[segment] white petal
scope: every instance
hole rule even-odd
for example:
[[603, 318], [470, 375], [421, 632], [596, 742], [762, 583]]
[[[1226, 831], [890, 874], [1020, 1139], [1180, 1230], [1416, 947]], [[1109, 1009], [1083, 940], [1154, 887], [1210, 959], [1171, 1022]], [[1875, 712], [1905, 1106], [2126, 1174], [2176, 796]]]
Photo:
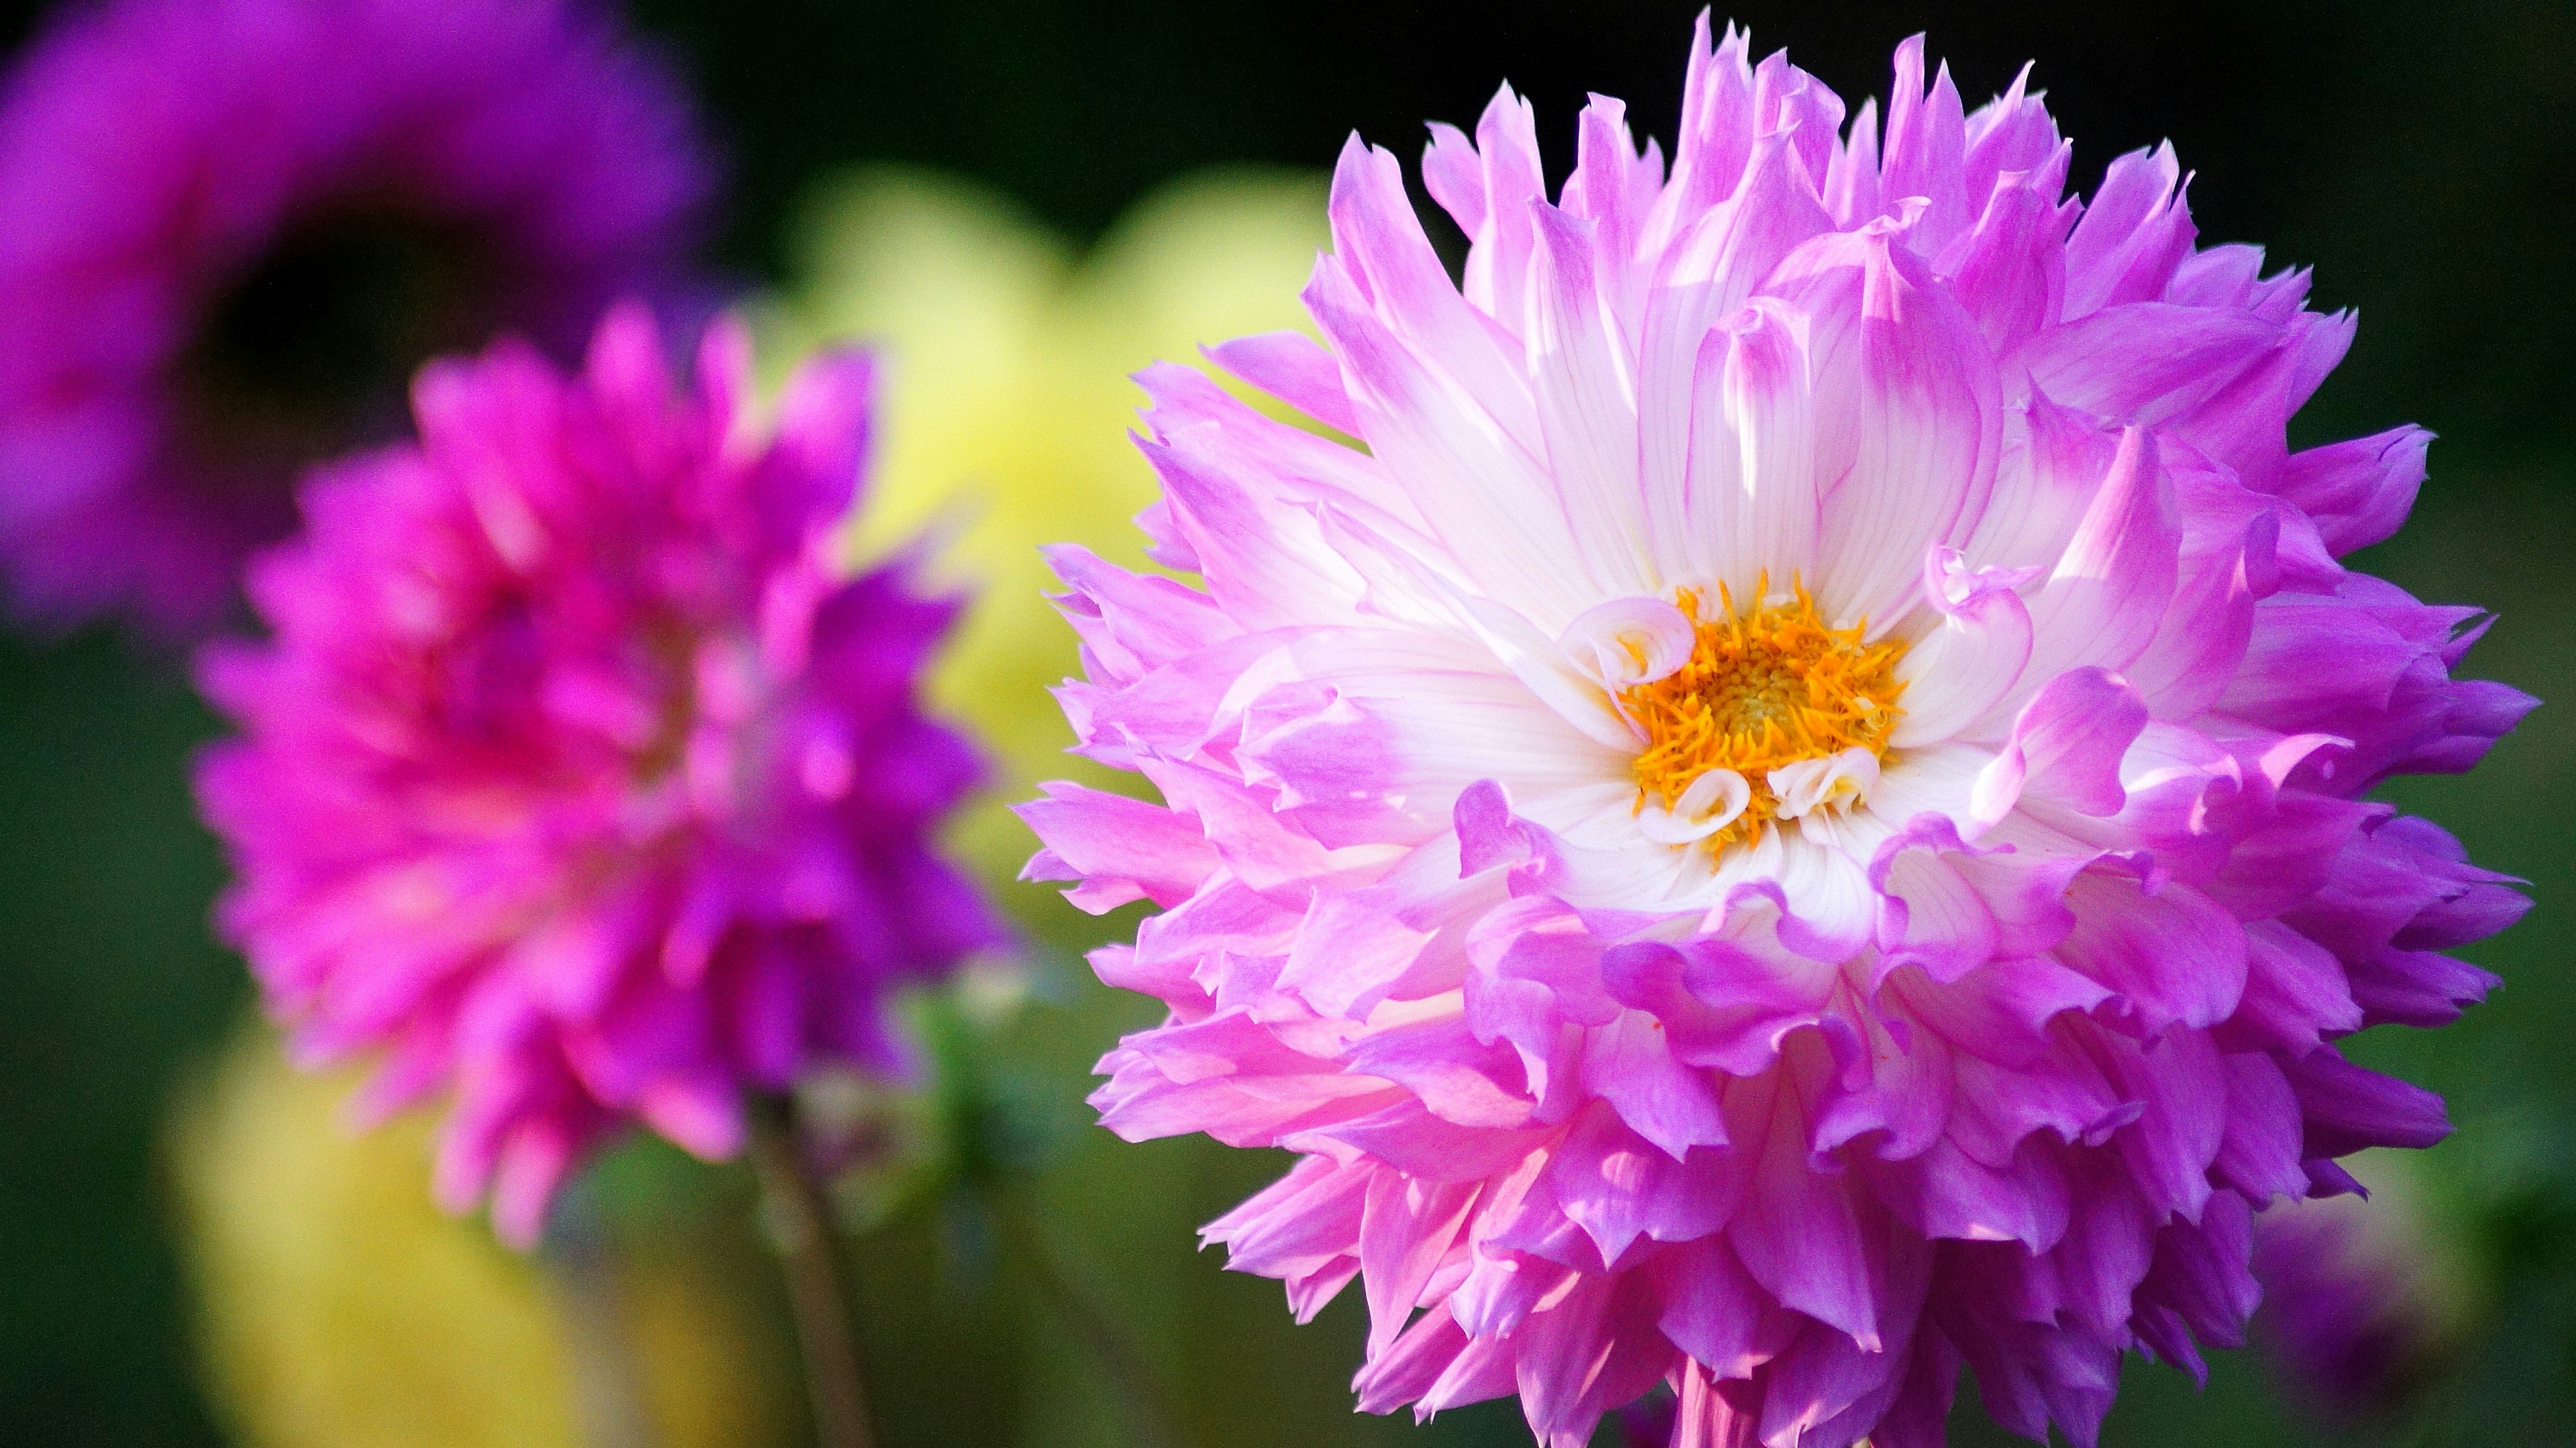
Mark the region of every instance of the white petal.
[[1970, 572], [1958, 552], [1942, 547], [1927, 561], [1925, 595], [1931, 607], [1921, 613], [1940, 625], [1916, 641], [1894, 671], [1905, 686], [1902, 719], [1890, 739], [1897, 748], [1913, 748], [1945, 741], [1986, 716], [2023, 676], [2032, 647], [2032, 625], [2017, 589], [2036, 570], [1987, 568]]
[[1617, 779], [1598, 779], [1579, 784], [1556, 784], [1524, 789], [1520, 781], [1512, 781], [1513, 808], [1517, 815], [1548, 828], [1570, 844], [1592, 850], [1620, 850], [1634, 847], [1639, 842], [1635, 819], [1637, 789], [1624, 775]]
[[1918, 603], [1920, 568], [1927, 546], [1964, 541], [1983, 513], [1999, 453], [2000, 415], [1995, 368], [1981, 333], [1946, 290], [1883, 229], [1873, 228], [1809, 242], [1764, 287], [1809, 314], [1815, 436], [1812, 467], [1824, 483], [1820, 559], [1806, 580], [1830, 622], [1840, 627], [1865, 618], [1875, 634], [1887, 631]]
[[1653, 843], [1632, 828], [1626, 830], [1626, 845], [1585, 848], [1560, 835], [1559, 852], [1565, 875], [1553, 892], [1573, 904], [1637, 910], [1687, 908], [1708, 876], [1707, 851], [1701, 846], [1676, 847]]
[[1994, 757], [1993, 750], [1953, 743], [1891, 752], [1881, 763], [1880, 777], [1866, 802], [1868, 811], [1890, 829], [1901, 828], [1918, 814], [1932, 812], [1960, 821], [1967, 817], [1968, 802], [1977, 777]]
[[1645, 740], [1622, 715], [1607, 688], [1574, 663], [1524, 615], [1496, 601], [1459, 592], [1451, 597], [1462, 617], [1499, 662], [1567, 722], [1604, 745], [1634, 752]]
[[1530, 283], [1526, 366], [1541, 424], [1549, 469], [1581, 568], [1605, 592], [1649, 591], [1661, 587], [1639, 487], [1639, 442], [1631, 354], [1595, 275], [1594, 222], [1545, 205], [1532, 208], [1538, 241]]
[[1819, 550], [1820, 488], [1815, 473], [1815, 421], [1804, 319], [1785, 307], [1757, 299], [1721, 332], [1712, 332], [1702, 349], [1690, 446], [1690, 508], [1694, 532], [1711, 540], [1713, 572], [1745, 599], [1753, 596], [1757, 579], [1766, 573], [1777, 587], [1812, 569]]
[[1846, 850], [1809, 837], [1802, 827], [1786, 827], [1771, 831], [1782, 840], [1777, 878], [1791, 911], [1822, 935], [1856, 946], [1866, 938], [1876, 919], [1875, 896], [1861, 860]]

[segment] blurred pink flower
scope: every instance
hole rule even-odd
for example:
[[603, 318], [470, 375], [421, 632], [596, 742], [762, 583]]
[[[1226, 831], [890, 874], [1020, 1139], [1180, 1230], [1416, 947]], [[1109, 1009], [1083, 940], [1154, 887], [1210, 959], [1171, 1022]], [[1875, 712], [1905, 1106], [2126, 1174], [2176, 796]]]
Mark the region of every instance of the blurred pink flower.
[[955, 610], [915, 592], [899, 564], [846, 580], [830, 567], [828, 542], [850, 503], [867, 444], [872, 371], [864, 354], [825, 354], [788, 385], [773, 438], [750, 416], [748, 340], [729, 320], [708, 329], [693, 392], [675, 393], [652, 322], [640, 309], [619, 309], [598, 330], [584, 373], [568, 380], [524, 345], [430, 366], [415, 386], [420, 442], [322, 468], [305, 490], [308, 533], [253, 562], [248, 587], [275, 641], [210, 645], [201, 670], [207, 691], [244, 731], [202, 762], [199, 797], [241, 874], [219, 909], [306, 1062], [383, 1050], [363, 1111], [378, 1116], [444, 1087], [454, 1095], [438, 1166], [441, 1198], [461, 1210], [491, 1187], [503, 1235], [529, 1241], [554, 1190], [586, 1149], [632, 1117], [705, 1157], [727, 1156], [743, 1140], [743, 1093], [783, 1091], [820, 1063], [899, 1066], [885, 1007], [895, 986], [936, 977], [1003, 934], [971, 885], [932, 851], [928, 833], [978, 775], [965, 741], [917, 712], [915, 679]]
[[2088, 207], [2063, 196], [2070, 149], [2022, 83], [1974, 113], [1903, 44], [1887, 121], [1701, 23], [1671, 168], [1599, 97], [1582, 116], [1575, 172], [1548, 201], [1529, 105], [1504, 90], [1470, 137], [1435, 126], [1423, 182], [1473, 243], [1456, 285], [1418, 224], [1394, 156], [1351, 143], [1330, 202], [1334, 239], [1305, 296], [1325, 344], [1282, 332], [1214, 347], [1218, 364], [1367, 446], [1364, 452], [1264, 418], [1186, 367], [1142, 374], [1162, 499], [1140, 521], [1200, 590], [1057, 550], [1088, 672], [1061, 692], [1085, 754], [1150, 778], [1159, 806], [1060, 784], [1022, 810], [1045, 844], [1028, 869], [1097, 911], [1145, 897], [1164, 911], [1093, 960], [1104, 981], [1161, 997], [1171, 1015], [1105, 1058], [1104, 1123], [1131, 1139], [1190, 1132], [1303, 1154], [1284, 1180], [1205, 1229], [1307, 1316], [1358, 1276], [1373, 1319], [1359, 1405], [1421, 1412], [1515, 1392], [1542, 1441], [1566, 1448], [1660, 1380], [1678, 1392], [1677, 1445], [1937, 1445], [1963, 1363], [2006, 1428], [2092, 1443], [2128, 1348], [2201, 1371], [2200, 1347], [2242, 1340], [2253, 1206], [2345, 1186], [2336, 1158], [2370, 1144], [2424, 1146], [2449, 1129], [2437, 1097], [2349, 1063], [2329, 1041], [2374, 1021], [2445, 1022], [2492, 978], [2434, 952], [2499, 930], [2527, 904], [2435, 827], [2361, 798], [2391, 773], [2464, 770], [2533, 703], [2513, 689], [2448, 676], [2482, 625], [2474, 609], [2428, 607], [2335, 561], [2396, 528], [2421, 480], [2427, 435], [2415, 428], [2289, 454], [2284, 424], [2341, 356], [2353, 329], [2246, 245], [2198, 249], [2169, 150], [2119, 157]]
[[611, 298], [673, 281], [711, 189], [712, 169], [683, 90], [665, 65], [584, 0], [111, 0], [74, 6], [20, 60], [0, 101], [0, 564], [20, 615], [59, 628], [121, 610], [161, 637], [190, 638], [225, 620], [243, 553], [290, 530], [295, 471], [324, 457], [400, 434], [404, 380], [432, 352], [482, 344], [501, 325], [532, 333], [570, 355]]

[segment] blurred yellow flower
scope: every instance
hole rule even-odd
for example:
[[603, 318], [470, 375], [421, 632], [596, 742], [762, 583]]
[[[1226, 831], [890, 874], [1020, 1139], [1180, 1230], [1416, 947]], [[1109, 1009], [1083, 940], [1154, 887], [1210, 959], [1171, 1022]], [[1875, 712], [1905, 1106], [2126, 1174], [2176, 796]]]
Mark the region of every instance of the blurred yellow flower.
[[675, 1251], [596, 1253], [556, 1273], [495, 1243], [483, 1221], [448, 1217], [431, 1203], [429, 1117], [417, 1112], [375, 1131], [354, 1135], [341, 1113], [352, 1082], [346, 1074], [304, 1074], [287, 1066], [270, 1031], [248, 1029], [182, 1100], [170, 1154], [199, 1310], [200, 1349], [211, 1395], [242, 1443], [260, 1448], [604, 1448], [620, 1442], [672, 1448], [753, 1448], [782, 1441], [775, 1353], [748, 1305]]
[[874, 556], [931, 530], [943, 573], [976, 589], [976, 604], [931, 684], [938, 705], [974, 726], [996, 757], [996, 789], [957, 827], [956, 842], [993, 881], [1008, 880], [1035, 845], [1004, 807], [1044, 779], [1074, 777], [1108, 787], [1113, 777], [1061, 753], [1071, 736], [1047, 690], [1076, 669], [1075, 637], [1042, 597], [1054, 581], [1035, 550], [1046, 542], [1077, 541], [1126, 566], [1145, 565], [1131, 517], [1157, 495], [1150, 471], [1126, 438], [1141, 396], [1127, 376], [1155, 359], [1196, 361], [1200, 344], [1307, 323], [1296, 298], [1326, 237], [1324, 179], [1309, 173], [1235, 168], [1179, 179], [1141, 201], [1084, 257], [995, 193], [960, 179], [912, 171], [866, 170], [821, 189], [798, 235], [800, 283], [765, 310], [760, 328], [773, 372], [824, 342], [879, 343], [887, 372], [872, 486], [852, 543], [859, 556]]

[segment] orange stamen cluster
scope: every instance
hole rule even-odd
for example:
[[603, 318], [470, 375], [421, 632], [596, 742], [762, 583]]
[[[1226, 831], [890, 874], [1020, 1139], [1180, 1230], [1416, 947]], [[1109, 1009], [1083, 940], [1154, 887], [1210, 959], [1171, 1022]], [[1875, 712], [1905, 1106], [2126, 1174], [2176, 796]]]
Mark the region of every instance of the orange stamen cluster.
[[[1677, 605], [1697, 623], [1691, 659], [1669, 676], [1619, 691], [1621, 705], [1650, 741], [1634, 762], [1638, 809], [1657, 799], [1669, 808], [1700, 775], [1717, 768], [1736, 770], [1750, 786], [1751, 800], [1740, 816], [1705, 842], [1713, 853], [1757, 839], [1779, 808], [1767, 775], [1782, 766], [1863, 746], [1882, 758], [1902, 713], [1895, 705], [1904, 687], [1893, 673], [1906, 648], [1901, 639], [1864, 643], [1865, 623], [1846, 629], [1827, 629], [1803, 587], [1793, 584], [1793, 598], [1781, 604], [1762, 597], [1740, 614], [1722, 584], [1716, 616], [1703, 616], [1700, 591], [1681, 589]], [[1767, 576], [1756, 589], [1767, 596]]]

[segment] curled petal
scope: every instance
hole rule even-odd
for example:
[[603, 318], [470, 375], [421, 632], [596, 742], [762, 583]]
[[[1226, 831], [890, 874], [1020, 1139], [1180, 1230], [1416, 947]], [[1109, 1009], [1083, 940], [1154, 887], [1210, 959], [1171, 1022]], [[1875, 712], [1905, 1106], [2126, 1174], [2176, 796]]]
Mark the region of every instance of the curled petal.
[[1825, 757], [1796, 762], [1771, 771], [1766, 779], [1775, 797], [1779, 818], [1795, 820], [1825, 809], [1839, 810], [1857, 804], [1866, 798], [1879, 777], [1878, 757], [1868, 749], [1855, 747]]
[[1664, 678], [1688, 661], [1696, 640], [1696, 628], [1691, 618], [1666, 599], [1636, 597], [1615, 599], [1590, 609], [1570, 623], [1558, 644], [1570, 658], [1591, 662], [1596, 677], [1613, 691]]
[[1669, 806], [1648, 802], [1636, 811], [1637, 829], [1647, 838], [1661, 844], [1686, 845], [1707, 838], [1735, 822], [1751, 801], [1751, 786], [1738, 771], [1714, 767], [1695, 778]]

